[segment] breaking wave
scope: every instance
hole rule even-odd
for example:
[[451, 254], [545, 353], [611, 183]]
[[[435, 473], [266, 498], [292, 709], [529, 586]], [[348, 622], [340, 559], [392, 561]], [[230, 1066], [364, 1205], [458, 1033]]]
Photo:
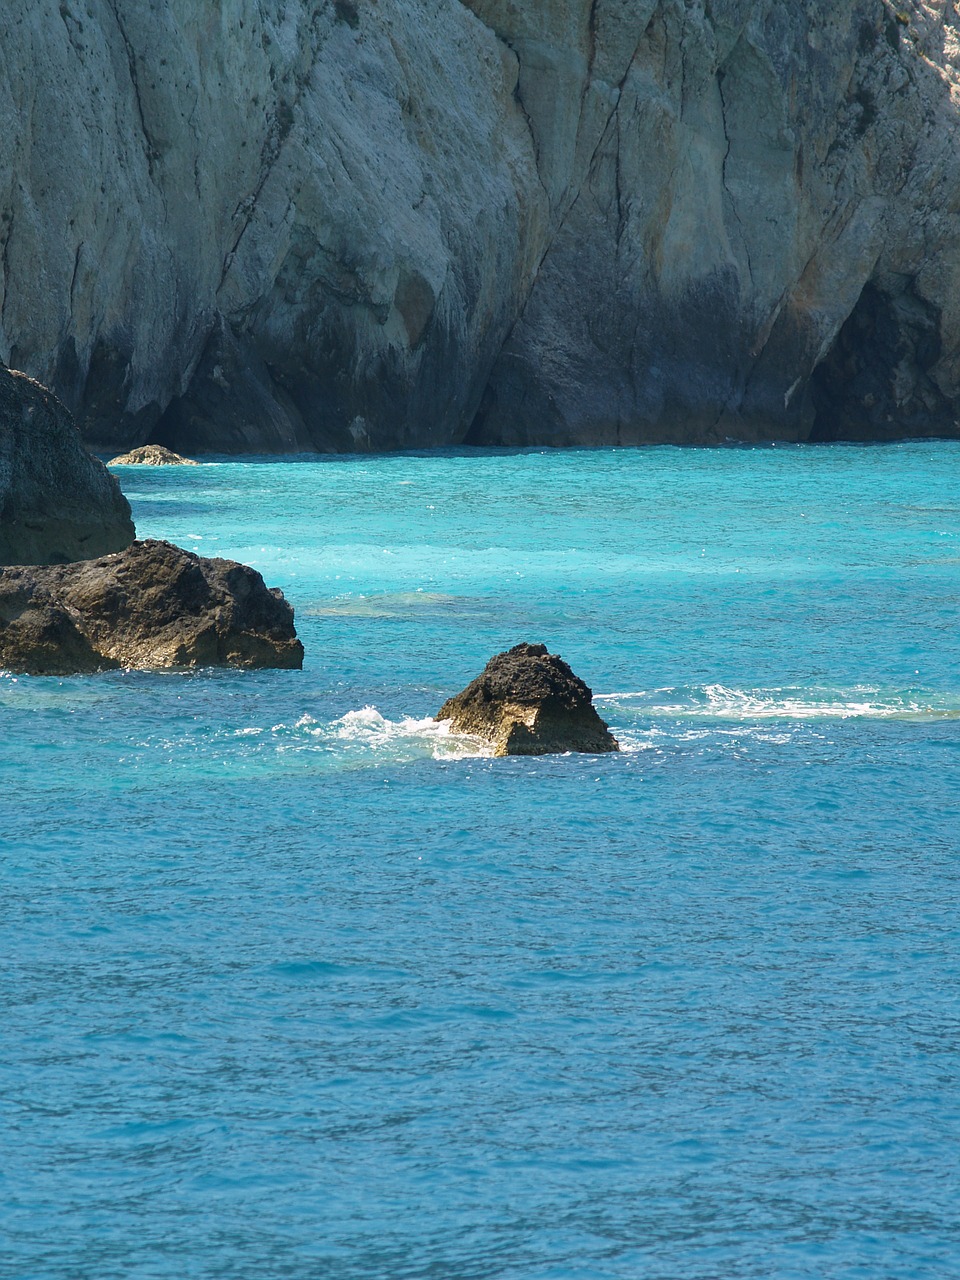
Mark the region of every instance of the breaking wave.
[[621, 712], [629, 719], [696, 719], [747, 722], [763, 720], [875, 719], [917, 721], [960, 719], [960, 694], [946, 694], [923, 690], [892, 690], [869, 686], [853, 686], [847, 689], [824, 687], [798, 687], [737, 689], [718, 684], [704, 686], [599, 694], [594, 698], [608, 716]]
[[354, 744], [375, 749], [386, 747], [412, 748], [414, 754], [432, 754], [435, 759], [455, 759], [491, 755], [491, 751], [472, 736], [452, 733], [449, 721], [439, 722], [431, 717], [420, 719], [410, 717], [394, 720], [387, 718], [372, 705], [349, 712], [332, 723], [334, 736], [345, 744]]

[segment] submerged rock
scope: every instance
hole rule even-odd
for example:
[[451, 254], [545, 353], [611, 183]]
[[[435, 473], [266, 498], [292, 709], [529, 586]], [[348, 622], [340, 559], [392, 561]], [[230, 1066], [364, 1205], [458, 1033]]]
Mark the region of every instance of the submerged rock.
[[135, 532], [128, 503], [115, 480], [99, 460], [87, 453], [69, 412], [48, 389], [24, 375], [0, 367], [0, 564], [50, 564], [94, 557], [121, 550], [132, 542]]
[[496, 755], [540, 755], [569, 752], [600, 753], [619, 751], [619, 745], [592, 705], [592, 691], [559, 656], [550, 654], [544, 645], [523, 643], [492, 658], [480, 676], [442, 706], [437, 720], [451, 720], [453, 731], [477, 735], [493, 744]]
[[267, 589], [260, 574], [248, 566], [224, 559], [206, 559], [162, 541], [137, 541], [125, 551], [94, 560], [68, 565], [0, 568], [0, 668], [35, 675], [63, 675], [119, 668], [157, 669], [212, 666], [300, 669], [304, 650], [295, 633], [293, 609], [277, 589]]
[[122, 465], [185, 465], [194, 466], [201, 465], [194, 460], [183, 456], [163, 446], [154, 444], [147, 444], [133, 449], [129, 452], [111, 459], [107, 466]]

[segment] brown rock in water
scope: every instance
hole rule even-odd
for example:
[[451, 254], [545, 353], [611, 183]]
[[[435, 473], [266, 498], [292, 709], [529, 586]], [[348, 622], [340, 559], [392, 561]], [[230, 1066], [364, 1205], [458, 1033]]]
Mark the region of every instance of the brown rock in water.
[[160, 445], [148, 444], [133, 449], [127, 453], [113, 458], [109, 461], [108, 466], [123, 465], [181, 465], [196, 466], [201, 465], [194, 460], [187, 458]]
[[521, 644], [492, 658], [480, 676], [442, 707], [436, 719], [452, 721], [453, 731], [477, 735], [493, 744], [496, 756], [519, 755], [540, 755], [571, 752], [600, 753], [619, 751], [619, 745], [592, 705], [592, 691], [559, 656], [549, 654], [545, 645]]
[[258, 571], [233, 561], [202, 558], [164, 541], [137, 541], [125, 551], [95, 560], [65, 565], [0, 569], [0, 668], [35, 675], [63, 675], [119, 668], [158, 669], [213, 666], [300, 669], [304, 650], [295, 633], [293, 609], [277, 589], [268, 589]]
[[87, 453], [69, 412], [48, 389], [22, 374], [0, 367], [0, 564], [40, 564], [59, 563], [105, 555], [130, 545], [135, 535], [130, 508], [117, 483], [100, 461]]

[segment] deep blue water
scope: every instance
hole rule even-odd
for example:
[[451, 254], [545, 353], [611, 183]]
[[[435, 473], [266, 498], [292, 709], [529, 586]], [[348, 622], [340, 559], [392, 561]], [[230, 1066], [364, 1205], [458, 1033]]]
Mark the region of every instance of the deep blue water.
[[[66, 680], [0, 677], [3, 918], [0, 1084], [0, 1275], [17, 1279], [468, 1280], [943, 1277], [960, 1274], [960, 832], [960, 446], [925, 443], [883, 447], [607, 451], [229, 462], [196, 468], [119, 469], [141, 533], [252, 562], [294, 602], [307, 655], [304, 673], [115, 674]], [[625, 751], [619, 756], [493, 761], [427, 720], [495, 652], [521, 640], [543, 640], [591, 684]]]

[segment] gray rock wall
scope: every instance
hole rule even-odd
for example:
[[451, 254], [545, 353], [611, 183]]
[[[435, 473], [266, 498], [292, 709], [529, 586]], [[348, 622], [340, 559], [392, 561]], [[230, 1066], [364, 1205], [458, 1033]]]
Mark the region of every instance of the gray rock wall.
[[0, 11], [0, 193], [3, 290], [0, 305], [0, 357], [54, 386], [82, 420], [88, 437], [109, 445], [138, 443], [159, 431], [177, 443], [240, 449], [351, 448], [429, 445], [466, 431], [505, 335], [516, 318], [538, 260], [546, 209], [525, 117], [514, 99], [517, 60], [471, 12], [450, 0], [306, 3], [301, 0], [224, 0], [213, 7], [190, 0], [39, 0]]
[[[645, 440], [714, 441], [730, 437], [794, 439], [958, 433], [957, 290], [960, 253], [956, 17], [951, 5], [929, 4], [893, 9], [877, 2], [802, 3], [660, 0], [637, 43], [601, 139], [547, 253], [526, 308], [497, 363], [471, 439], [494, 443], [627, 443]], [[601, 2], [598, 11], [631, 9]]]
[[130, 508], [116, 481], [103, 464], [88, 454], [66, 408], [46, 389], [25, 376], [0, 368], [0, 565], [41, 565], [93, 558], [125, 549], [135, 537]]
[[947, 0], [890, 5], [877, 0], [441, 0], [161, 0], [34, 0], [0, 16], [0, 357], [49, 383], [79, 415], [88, 439], [115, 447], [155, 440], [184, 451], [365, 450], [475, 443], [523, 444], [960, 434], [960, 154], [957, 112], [960, 23]]

